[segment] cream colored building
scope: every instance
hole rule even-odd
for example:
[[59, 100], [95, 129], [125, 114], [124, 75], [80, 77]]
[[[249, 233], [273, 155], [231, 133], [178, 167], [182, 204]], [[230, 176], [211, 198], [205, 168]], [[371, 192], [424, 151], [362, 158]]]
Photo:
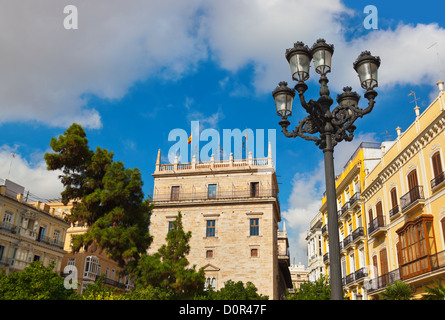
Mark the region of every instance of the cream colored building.
[[2, 180], [0, 187], [0, 269], [4, 269], [8, 273], [14, 271], [20, 271], [27, 267], [32, 261], [42, 261], [44, 266], [54, 263], [56, 272], [62, 271], [62, 260], [65, 253], [64, 244], [66, 234], [69, 224], [63, 220], [62, 216], [58, 214], [47, 205], [38, 201], [30, 203], [25, 201], [24, 196], [24, 187], [16, 184], [8, 180]]
[[[78, 293], [82, 293], [87, 285], [95, 282], [100, 275], [104, 276], [104, 284], [109, 287], [117, 288], [123, 290], [127, 290], [133, 287], [132, 283], [127, 276], [122, 276], [120, 273], [122, 269], [117, 262], [109, 258], [104, 250], [93, 243], [87, 249], [83, 248], [78, 252], [74, 253], [71, 247], [71, 240], [74, 235], [85, 233], [87, 230], [87, 224], [70, 224], [66, 232], [65, 244], [64, 248], [66, 252], [62, 260], [62, 272], [68, 266], [73, 266], [76, 268], [78, 285], [77, 289]], [[56, 213], [64, 217], [71, 213], [72, 203], [65, 205], [60, 202], [52, 202], [46, 204]], [[63, 274], [67, 275], [68, 273]]]
[[303, 283], [308, 282], [309, 282], [308, 271], [308, 270], [305, 266], [305, 265], [300, 262], [297, 264], [291, 264], [289, 268], [293, 285], [293, 290], [298, 290]]
[[279, 232], [278, 224], [281, 220], [276, 173], [272, 161], [270, 144], [268, 158], [260, 159], [253, 159], [250, 152], [248, 159], [234, 160], [232, 154], [229, 160], [215, 161], [213, 157], [208, 162], [197, 162], [194, 157], [190, 163], [161, 164], [159, 149], [154, 175], [153, 210], [151, 219], [150, 232], [154, 239], [148, 253], [155, 253], [164, 242], [172, 222], [180, 211], [182, 215], [184, 230], [193, 232], [190, 243], [191, 249], [187, 258], [192, 266], [204, 267], [207, 284], [217, 290], [223, 287], [227, 280], [251, 282], [258, 288], [258, 292], [272, 299], [279, 299], [292, 284], [290, 280], [287, 236]]
[[418, 299], [424, 291], [424, 286], [433, 285], [435, 280], [443, 281], [445, 274], [445, 181], [444, 177], [445, 135], [445, 101], [443, 87], [443, 82], [438, 82], [439, 94], [422, 114], [417, 106], [413, 115], [414, 121], [404, 132], [397, 127], [398, 136], [392, 144], [383, 150], [384, 154], [380, 162], [366, 177], [362, 196], [365, 202], [371, 275], [368, 292], [374, 300], [391, 283], [397, 280], [402, 280], [412, 286]]
[[308, 281], [314, 282], [319, 279], [321, 275], [326, 275], [325, 265], [323, 262], [323, 239], [322, 235], [323, 217], [320, 211], [312, 220], [310, 224], [310, 228], [307, 232], [306, 240], [307, 242], [307, 252], [308, 260], [307, 277]]

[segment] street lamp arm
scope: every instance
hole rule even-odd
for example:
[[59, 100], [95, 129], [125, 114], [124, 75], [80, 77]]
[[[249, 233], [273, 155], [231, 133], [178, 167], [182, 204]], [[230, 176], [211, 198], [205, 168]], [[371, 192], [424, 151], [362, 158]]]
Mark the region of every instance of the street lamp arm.
[[313, 118], [311, 115], [309, 115], [299, 122], [295, 129], [291, 132], [287, 131], [287, 127], [290, 123], [286, 118], [279, 122], [282, 127], [282, 132], [286, 137], [291, 138], [300, 137], [308, 141], [314, 141], [318, 146], [321, 142], [321, 139], [310, 135], [320, 132], [319, 128], [317, 127]]

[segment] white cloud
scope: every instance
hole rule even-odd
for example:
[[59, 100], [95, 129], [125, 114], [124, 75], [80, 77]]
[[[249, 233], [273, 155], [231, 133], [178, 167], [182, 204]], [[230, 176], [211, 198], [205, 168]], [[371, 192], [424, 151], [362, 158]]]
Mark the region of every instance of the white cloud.
[[[287, 202], [287, 209], [281, 213], [286, 222], [291, 250], [291, 254], [296, 256], [298, 261], [307, 264], [307, 241], [305, 240], [307, 231], [310, 227], [310, 223], [318, 212], [321, 206], [321, 199], [325, 189], [325, 175], [324, 162], [320, 161], [311, 172], [301, 173], [297, 171], [292, 180], [292, 190]], [[352, 142], [343, 142], [337, 145], [334, 151], [334, 162], [336, 174], [340, 173], [348, 160], [362, 142], [375, 142], [376, 138], [374, 133], [358, 133]]]
[[[0, 146], [0, 173], [0, 179], [8, 179], [22, 186], [33, 195], [43, 199], [51, 199], [60, 197], [60, 193], [64, 189], [58, 178], [61, 172], [57, 171], [48, 171], [47, 168], [46, 163], [43, 159], [43, 153], [35, 153], [30, 157], [34, 160], [26, 160], [19, 152], [19, 147], [17, 146], [12, 147], [5, 145]], [[15, 158], [10, 155], [15, 153]]]
[[0, 39], [2, 46], [0, 53], [0, 103], [2, 115], [0, 122], [13, 121], [37, 121], [52, 126], [66, 126], [76, 121], [87, 127], [96, 128], [101, 126], [100, 116], [97, 111], [87, 106], [89, 95], [95, 95], [104, 99], [120, 99], [134, 83], [162, 70], [162, 77], [175, 79], [195, 66], [196, 62], [207, 56], [206, 48], [200, 44], [199, 27], [194, 19], [199, 1], [151, 1], [133, 0], [127, 3], [119, 0], [96, 1], [74, 0], [69, 3], [78, 7], [79, 19], [79, 30], [66, 30], [63, 26], [65, 4], [55, 0], [22, 0], [20, 1], [2, 1], [0, 5]]
[[[380, 74], [380, 90], [388, 89], [395, 84], [419, 84], [426, 81], [434, 84], [438, 79], [436, 51], [426, 49], [432, 44], [445, 38], [445, 30], [436, 24], [400, 25], [394, 30], [372, 30], [361, 38], [346, 42], [345, 37], [345, 19], [358, 14], [347, 8], [340, 0], [303, 1], [277, 0], [271, 1], [249, 0], [207, 1], [202, 0], [132, 1], [109, 0], [101, 1], [74, 0], [69, 3], [78, 7], [79, 30], [65, 30], [63, 26], [65, 4], [54, 0], [22, 0], [18, 1], [1, 1], [0, 6], [0, 39], [2, 46], [0, 53], [0, 99], [1, 123], [12, 121], [36, 121], [51, 126], [65, 127], [75, 121], [89, 128], [101, 128], [101, 117], [98, 111], [88, 105], [90, 95], [111, 100], [122, 98], [136, 82], [154, 76], [174, 81], [195, 70], [199, 62], [211, 58], [222, 68], [235, 73], [251, 65], [252, 83], [258, 94], [269, 93], [280, 80], [290, 80], [289, 68], [283, 52], [297, 41], [303, 41], [310, 45], [321, 36], [336, 46], [330, 85], [338, 93], [344, 85], [350, 85], [360, 91], [356, 75], [351, 64], [362, 50], [369, 50], [383, 59]], [[243, 94], [241, 87], [231, 94]], [[313, 71], [311, 81], [317, 80]], [[228, 82], [223, 78], [221, 88]]]

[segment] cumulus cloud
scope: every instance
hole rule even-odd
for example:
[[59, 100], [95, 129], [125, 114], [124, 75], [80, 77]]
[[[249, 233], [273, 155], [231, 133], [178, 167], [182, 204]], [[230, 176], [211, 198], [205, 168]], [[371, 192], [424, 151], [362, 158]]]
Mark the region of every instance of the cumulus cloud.
[[43, 199], [52, 199], [60, 197], [60, 193], [64, 189], [58, 178], [61, 172], [57, 171], [47, 171], [46, 164], [43, 158], [43, 153], [37, 152], [30, 156], [31, 160], [27, 160], [21, 155], [17, 146], [12, 147], [4, 144], [0, 149], [0, 178], [3, 179], [8, 179], [22, 186], [33, 195]]
[[[321, 199], [325, 189], [325, 177], [324, 162], [322, 161], [316, 165], [312, 171], [303, 173], [297, 172], [294, 176], [291, 183], [292, 190], [287, 203], [288, 209], [282, 212], [282, 217], [285, 219], [288, 230], [290, 246], [295, 250], [292, 254], [296, 254], [297, 261], [307, 262], [306, 252], [307, 246], [306, 235], [312, 220], [318, 212], [321, 205]], [[337, 145], [334, 154], [335, 173], [338, 174], [342, 171], [344, 166], [352, 155], [362, 142], [376, 142], [376, 134], [372, 133], [358, 133], [353, 141], [349, 142], [343, 142]]]
[[[247, 67], [252, 71], [251, 84], [258, 94], [269, 93], [280, 80], [290, 80], [288, 64], [284, 56], [285, 49], [300, 40], [310, 45], [321, 36], [336, 46], [330, 85], [338, 93], [345, 84], [360, 89], [352, 63], [361, 51], [368, 49], [383, 59], [380, 71], [381, 90], [396, 84], [417, 84], [438, 79], [437, 62], [434, 50], [426, 50], [430, 45], [444, 38], [445, 30], [437, 24], [400, 25], [393, 30], [377, 29], [351, 41], [345, 39], [348, 18], [358, 15], [339, 0], [306, 1], [302, 0], [281, 0], [271, 1], [249, 0], [207, 1], [202, 0], [130, 1], [111, 0], [103, 1], [74, 0], [69, 3], [78, 7], [78, 30], [66, 30], [63, 25], [65, 4], [54, 0], [0, 1], [0, 39], [2, 46], [0, 53], [0, 99], [1, 123], [13, 121], [36, 121], [51, 126], [65, 127], [75, 121], [89, 128], [101, 128], [101, 114], [89, 104], [91, 96], [112, 100], [121, 99], [136, 82], [155, 76], [174, 81], [195, 70], [201, 61], [211, 59], [224, 69], [235, 73]], [[317, 81], [313, 71], [310, 81]], [[228, 80], [224, 78], [221, 87], [225, 87]], [[237, 96], [243, 92], [231, 92]]]
[[173, 79], [194, 68], [195, 63], [207, 55], [206, 49], [200, 45], [199, 29], [194, 19], [199, 1], [182, 1], [178, 0], [160, 1], [137, 1], [125, 2], [117, 0], [97, 1], [74, 0], [69, 3], [78, 7], [78, 30], [66, 30], [62, 24], [66, 16], [63, 12], [65, 4], [59, 1], [43, 0], [38, 2], [31, 0], [20, 1], [2, 1], [0, 5], [0, 39], [2, 46], [0, 53], [0, 103], [2, 115], [0, 122], [11, 121], [37, 121], [52, 126], [66, 126], [75, 121], [91, 128], [101, 128], [101, 117], [95, 109], [88, 106], [89, 97], [94, 96], [110, 100], [122, 98], [134, 83], [162, 70], [164, 77]]

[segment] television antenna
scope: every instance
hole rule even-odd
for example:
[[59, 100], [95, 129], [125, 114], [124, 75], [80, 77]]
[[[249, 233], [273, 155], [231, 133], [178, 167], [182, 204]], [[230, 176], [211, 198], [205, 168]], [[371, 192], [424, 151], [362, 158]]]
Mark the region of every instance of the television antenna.
[[414, 100], [409, 102], [411, 103], [415, 102], [416, 106], [417, 107], [418, 107], [417, 105], [417, 101], [421, 99], [420, 98], [416, 98], [416, 96], [415, 92], [411, 90], [411, 92], [408, 96], [414, 95]]

